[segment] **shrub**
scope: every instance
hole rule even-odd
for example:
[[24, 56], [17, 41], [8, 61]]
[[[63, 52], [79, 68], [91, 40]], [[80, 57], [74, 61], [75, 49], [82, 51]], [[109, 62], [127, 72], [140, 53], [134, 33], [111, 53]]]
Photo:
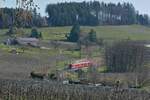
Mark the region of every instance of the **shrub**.
[[32, 28], [30, 37], [35, 38], [42, 38], [42, 33], [37, 31], [39, 30], [36, 28]]
[[15, 27], [10, 27], [8, 31], [7, 33], [6, 31], [6, 35], [9, 35], [16, 34], [17, 28]]
[[21, 28], [14, 27], [10, 27], [7, 33], [5, 34], [8, 35], [23, 35], [25, 33], [23, 29]]
[[77, 24], [75, 24], [72, 28], [68, 36], [67, 35], [67, 40], [71, 42], [77, 42], [79, 40], [80, 26]]
[[88, 34], [89, 40], [91, 42], [96, 42], [97, 41], [96, 30], [95, 32], [92, 28], [91, 30]]

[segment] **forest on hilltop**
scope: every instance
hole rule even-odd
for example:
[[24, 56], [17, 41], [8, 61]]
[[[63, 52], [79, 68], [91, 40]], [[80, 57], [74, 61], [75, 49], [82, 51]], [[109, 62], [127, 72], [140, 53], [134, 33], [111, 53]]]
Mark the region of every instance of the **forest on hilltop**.
[[11, 8], [0, 8], [0, 28], [7, 28], [11, 26], [22, 27], [30, 27], [35, 26], [39, 27], [52, 26], [71, 26], [75, 24], [77, 21], [80, 25], [85, 26], [89, 26], [108, 25], [129, 25], [133, 24], [148, 25], [150, 24], [149, 16], [146, 14], [139, 14], [139, 12], [135, 9], [133, 5], [129, 3], [117, 3], [119, 4], [111, 3], [107, 3], [95, 1], [90, 1], [92, 2], [79, 2], [81, 3], [74, 2], [66, 3], [68, 2], [62, 3], [52, 4], [48, 4], [45, 10], [48, 15], [47, 17], [43, 17], [38, 13], [36, 7], [35, 9], [29, 10], [18, 8], [17, 9]]
[[117, 3], [119, 4], [111, 3], [107, 3], [95, 1], [91, 2], [83, 2], [79, 3], [73, 2], [67, 3], [49, 4], [46, 9], [46, 13], [47, 12], [49, 16], [48, 20], [48, 24], [52, 26], [68, 26], [73, 25], [78, 19], [78, 23], [81, 25], [95, 26], [100, 25], [126, 25], [135, 24], [148, 25], [149, 23], [149, 16], [145, 14], [143, 15], [138, 12], [131, 3]]

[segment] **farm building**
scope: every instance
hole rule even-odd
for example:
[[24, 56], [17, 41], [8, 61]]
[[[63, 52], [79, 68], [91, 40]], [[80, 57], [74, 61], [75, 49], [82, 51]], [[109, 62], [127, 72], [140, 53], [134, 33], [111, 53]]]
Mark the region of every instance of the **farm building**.
[[35, 38], [18, 38], [15, 40], [19, 43], [17, 44], [25, 45], [38, 46], [39, 46], [39, 40]]

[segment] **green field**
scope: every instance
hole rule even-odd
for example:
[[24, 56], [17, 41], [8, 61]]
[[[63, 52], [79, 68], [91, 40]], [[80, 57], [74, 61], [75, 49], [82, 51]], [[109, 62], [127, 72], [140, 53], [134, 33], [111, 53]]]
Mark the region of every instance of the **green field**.
[[[68, 63], [72, 60], [76, 59], [80, 59], [80, 52], [78, 51], [70, 50], [66, 49], [66, 44], [65, 46], [58, 49], [54, 49], [54, 47], [50, 46], [49, 43], [50, 40], [64, 40], [66, 39], [65, 35], [70, 32], [71, 28], [71, 26], [68, 26], [64, 27], [54, 27], [38, 28], [38, 31], [42, 32], [42, 34], [43, 38], [41, 40], [42, 44], [46, 45], [51, 50], [41, 50], [40, 48], [24, 47], [27, 49], [23, 52], [25, 53], [20, 53], [19, 55], [11, 54], [10, 51], [15, 48], [18, 52], [22, 52], [22, 46], [19, 45], [15, 46], [6, 46], [1, 43], [8, 38], [12, 38], [9, 36], [4, 34], [9, 30], [7, 29], [1, 29], [0, 32], [0, 60], [1, 64], [0, 68], [1, 68], [5, 71], [1, 71], [2, 75], [0, 75], [0, 77], [7, 76], [7, 73], [10, 73], [9, 78], [14, 75], [18, 75], [20, 72], [24, 72], [24, 68], [27, 71], [23, 74], [27, 77], [32, 70], [39, 70], [43, 69], [49, 71], [45, 68], [63, 69], [62, 68], [66, 67]], [[118, 40], [127, 39], [129, 38], [133, 40], [150, 40], [150, 28], [145, 26], [135, 25], [132, 25], [128, 26], [97, 26], [93, 27], [85, 26], [81, 26], [81, 32], [85, 33], [85, 34], [89, 32], [92, 28], [96, 31], [98, 39], [102, 38], [106, 41]], [[103, 49], [94, 47], [92, 55], [93, 58], [100, 58], [100, 57], [102, 53]], [[12, 36], [21, 37], [26, 37], [30, 35], [31, 29], [21, 29], [25, 32], [21, 33], [15, 34]], [[101, 67], [100, 71], [102, 71], [106, 69]], [[83, 55], [84, 58], [87, 55]], [[12, 63], [7, 63], [8, 61]]]
[[[81, 31], [86, 33], [90, 31], [90, 29], [94, 29], [97, 33], [98, 38], [102, 38], [108, 40], [114, 40], [127, 39], [129, 38], [133, 40], [150, 40], [150, 28], [145, 26], [135, 25], [131, 25], [127, 26], [128, 25], [124, 26], [94, 26], [96, 27], [83, 26], [81, 27]], [[60, 40], [65, 39], [65, 35], [70, 32], [71, 28], [70, 26], [66, 27], [54, 27], [42, 28], [38, 28], [39, 31], [42, 32], [43, 38], [45, 40]], [[5, 38], [3, 37], [7, 37], [2, 35], [5, 33], [6, 33], [7, 29], [2, 29], [4, 30], [0, 30], [0, 39]], [[25, 34], [24, 35], [24, 36], [29, 35], [29, 34], [31, 30], [32, 29], [24, 29]], [[18, 36], [20, 36], [19, 34]]]
[[[150, 40], [150, 28], [148, 27], [136, 25], [133, 25], [129, 26], [102, 26], [90, 27], [86, 27], [88, 26], [81, 27], [81, 31], [85, 32], [89, 32], [91, 30], [89, 29], [94, 29], [97, 33], [98, 38], [109, 39], [113, 40], [120, 39], [118, 40], [122, 39], [126, 39], [129, 38], [135, 40]], [[43, 38], [46, 39], [65, 39], [65, 35], [64, 35], [65, 33], [69, 33], [71, 29], [71, 27], [57, 27], [53, 28], [53, 27], [51, 28], [42, 28], [38, 29], [43, 33]], [[52, 35], [54, 34], [58, 34], [56, 36]], [[64, 34], [60, 34], [63, 33], [64, 33]]]

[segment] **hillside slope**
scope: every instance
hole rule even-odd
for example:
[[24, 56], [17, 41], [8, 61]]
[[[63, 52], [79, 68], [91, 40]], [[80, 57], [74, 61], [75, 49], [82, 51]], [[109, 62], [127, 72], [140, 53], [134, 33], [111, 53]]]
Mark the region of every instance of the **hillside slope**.
[[[124, 25], [126, 26], [122, 25], [124, 26], [98, 26], [92, 27], [86, 26], [82, 26], [81, 29], [82, 32], [88, 32], [91, 30], [89, 29], [94, 29], [96, 31], [99, 38], [115, 40], [118, 39], [125, 39], [129, 38], [135, 40], [150, 40], [150, 27], [143, 26], [137, 25]], [[52, 27], [42, 28], [38, 28], [38, 30], [42, 32], [43, 36], [43, 39], [46, 40], [50, 40], [65, 39], [65, 34], [69, 33], [71, 29], [71, 26], [67, 26], [65, 27]], [[6, 36], [2, 35], [8, 30], [6, 29], [2, 29], [4, 30], [0, 30], [0, 40], [4, 38], [5, 37], [6, 39]], [[26, 33], [25, 36], [29, 34], [31, 29], [24, 29], [25, 33]], [[20, 36], [19, 34], [18, 36]]]

